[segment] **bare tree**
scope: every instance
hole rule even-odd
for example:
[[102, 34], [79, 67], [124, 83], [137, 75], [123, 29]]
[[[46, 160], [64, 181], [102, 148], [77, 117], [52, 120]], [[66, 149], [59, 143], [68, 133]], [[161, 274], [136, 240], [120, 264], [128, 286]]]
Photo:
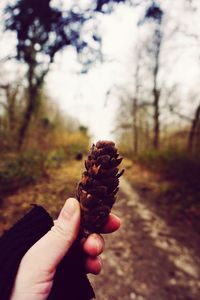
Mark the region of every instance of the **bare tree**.
[[10, 134], [11, 134], [15, 131], [16, 127], [17, 112], [18, 114], [19, 112], [17, 111], [18, 103], [18, 98], [20, 86], [19, 82], [15, 84], [2, 84], [0, 85], [0, 89], [4, 91], [4, 95], [6, 96], [2, 97], [2, 98], [6, 99], [2, 101], [0, 103], [2, 105], [7, 116], [8, 128]]
[[2, 139], [4, 139], [4, 143], [6, 141], [8, 147], [13, 149], [16, 147], [16, 143], [18, 134], [19, 125], [21, 120], [23, 103], [22, 103], [24, 99], [23, 96], [23, 91], [21, 87], [21, 82], [19, 81], [17, 82], [13, 82], [2, 84], [0, 84], [0, 107], [2, 108], [1, 119], [1, 129]]
[[140, 63], [141, 53], [138, 48], [137, 51], [137, 55], [136, 60], [137, 62], [135, 72], [134, 78], [135, 76], [135, 90], [133, 98], [133, 113], [132, 111], [133, 119], [133, 150], [135, 155], [139, 154], [138, 153], [138, 137], [139, 139], [138, 130], [138, 101], [140, 84], [139, 75], [140, 67]]
[[160, 119], [159, 121], [160, 111], [159, 107], [160, 99], [160, 91], [158, 83], [158, 78], [160, 66], [160, 58], [162, 39], [162, 28], [163, 12], [158, 4], [156, 4], [153, 0], [153, 3], [147, 8], [145, 16], [143, 20], [139, 22], [139, 25], [141, 25], [145, 22], [149, 22], [149, 20], [151, 24], [153, 22], [154, 27], [152, 35], [152, 38], [151, 45], [146, 47], [147, 51], [147, 52], [151, 58], [152, 64], [153, 62], [152, 69], [152, 74], [153, 86], [152, 91], [153, 101], [152, 105], [153, 105], [154, 112], [153, 116], [154, 120], [154, 125], [153, 146], [156, 150], [157, 149], [159, 148], [160, 140]]
[[85, 37], [83, 30], [84, 24], [89, 20], [94, 19], [96, 12], [103, 12], [106, 5], [111, 9], [114, 3], [124, 2], [127, 0], [100, 0], [96, 1], [89, 7], [83, 8], [77, 4], [72, 5], [70, 9], [64, 11], [60, 8], [52, 6], [51, 0], [28, 0], [16, 0], [12, 3], [7, 5], [5, 10], [6, 14], [5, 25], [5, 30], [10, 30], [15, 32], [17, 37], [17, 43], [16, 50], [17, 54], [16, 59], [24, 63], [27, 68], [27, 77], [28, 95], [27, 104], [19, 131], [18, 142], [18, 150], [22, 148], [23, 143], [28, 127], [37, 105], [37, 98], [38, 92], [43, 86], [45, 78], [48, 73], [56, 55], [59, 51], [68, 46], [73, 46], [76, 50], [80, 61], [85, 64], [86, 68], [94, 62], [97, 58], [101, 57], [100, 52], [98, 47], [101, 43], [101, 39], [95, 30], [92, 33], [92, 47]]
[[[197, 142], [200, 137], [200, 131], [199, 133], [200, 127], [200, 105], [199, 103], [195, 111], [193, 120], [192, 120], [191, 124], [191, 128], [189, 132], [188, 139], [188, 152], [192, 153], [194, 150], [195, 139], [196, 137]], [[198, 145], [198, 141], [196, 144]]]

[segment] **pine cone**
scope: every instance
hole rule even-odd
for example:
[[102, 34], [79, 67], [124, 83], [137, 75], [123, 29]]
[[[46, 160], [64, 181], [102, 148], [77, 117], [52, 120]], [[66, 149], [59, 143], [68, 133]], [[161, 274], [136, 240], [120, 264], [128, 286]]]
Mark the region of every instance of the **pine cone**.
[[119, 155], [114, 143], [110, 141], [98, 141], [95, 146], [94, 143], [85, 162], [85, 166], [86, 170], [82, 175], [82, 179], [78, 186], [77, 193], [77, 197], [80, 203], [81, 209], [81, 227], [82, 231], [85, 236], [93, 232], [99, 233], [106, 222], [112, 207], [116, 200], [116, 196], [118, 189], [119, 181], [119, 177], [123, 174], [124, 170], [123, 169], [120, 173], [118, 167], [122, 160]]

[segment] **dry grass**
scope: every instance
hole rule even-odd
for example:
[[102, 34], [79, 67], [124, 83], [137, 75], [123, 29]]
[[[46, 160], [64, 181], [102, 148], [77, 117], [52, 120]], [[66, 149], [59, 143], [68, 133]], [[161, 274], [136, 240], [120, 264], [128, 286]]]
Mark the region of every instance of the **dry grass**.
[[2, 233], [6, 230], [12, 225], [20, 218], [29, 210], [30, 210], [31, 204], [36, 204], [41, 205], [55, 218], [62, 206], [66, 199], [71, 196], [75, 196], [75, 192], [77, 183], [80, 179], [81, 173], [82, 168], [83, 170], [83, 162], [79, 162], [74, 160], [69, 161], [64, 163], [58, 168], [53, 168], [49, 169], [46, 177], [41, 179], [38, 183], [30, 185], [26, 187], [19, 189], [15, 194], [1, 198], [0, 219], [0, 233]]
[[157, 168], [144, 164], [134, 163], [130, 160], [125, 159], [124, 164], [125, 170], [125, 175], [135, 190], [140, 194], [142, 201], [156, 210], [162, 216], [172, 221], [177, 220], [183, 220], [190, 224], [195, 231], [200, 230], [200, 204], [199, 199], [200, 199], [199, 176], [196, 171], [198, 165], [186, 165], [187, 161], [183, 164], [179, 164], [175, 161], [173, 164], [164, 164], [163, 168]]

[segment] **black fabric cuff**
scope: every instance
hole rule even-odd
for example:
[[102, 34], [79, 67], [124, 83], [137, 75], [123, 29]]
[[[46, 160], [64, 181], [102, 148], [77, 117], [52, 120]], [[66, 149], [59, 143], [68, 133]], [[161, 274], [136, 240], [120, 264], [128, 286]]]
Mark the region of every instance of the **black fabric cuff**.
[[[1, 300], [9, 300], [12, 289], [21, 259], [31, 246], [37, 242], [42, 236], [48, 232], [53, 225], [53, 220], [43, 207], [35, 205], [31, 211], [20, 220], [0, 238], [0, 296]], [[52, 290], [47, 300], [88, 300], [95, 297], [93, 290], [85, 273], [83, 262], [84, 258], [81, 250], [80, 249], [80, 236], [75, 242], [63, 260], [58, 267], [54, 280]]]

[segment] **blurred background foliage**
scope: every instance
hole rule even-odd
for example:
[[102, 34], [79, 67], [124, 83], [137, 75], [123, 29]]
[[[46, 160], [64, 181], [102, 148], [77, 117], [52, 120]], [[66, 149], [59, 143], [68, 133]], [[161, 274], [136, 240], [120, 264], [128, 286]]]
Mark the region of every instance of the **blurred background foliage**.
[[[131, 10], [137, 10], [135, 37], [135, 45], [132, 49], [126, 73], [130, 73], [128, 82], [121, 84], [112, 84], [105, 95], [105, 101], [111, 101], [110, 97], [117, 99], [118, 107], [113, 128], [113, 136], [120, 148], [122, 155], [136, 164], [140, 164], [165, 176], [168, 180], [188, 182], [191, 190], [197, 193], [197, 183], [200, 178], [200, 124], [199, 75], [194, 78], [192, 88], [185, 89], [187, 81], [181, 83], [175, 70], [176, 64], [190, 57], [199, 69], [199, 54], [200, 28], [195, 24], [199, 20], [200, 8], [197, 1], [182, 0], [182, 11], [175, 10], [170, 1], [114, 0], [103, 0], [76, 2], [69, 2], [66, 7], [61, 1], [16, 0], [12, 1], [4, 0], [1, 24], [1, 36], [9, 32], [15, 35], [16, 43], [12, 51], [0, 59], [0, 185], [1, 201], [5, 204], [4, 197], [29, 184], [36, 184], [38, 180], [50, 178], [53, 170], [61, 168], [67, 163], [72, 168], [70, 163], [73, 159], [80, 160], [87, 153], [91, 138], [90, 129], [74, 117], [62, 112], [55, 100], [49, 94], [45, 81], [58, 54], [69, 48], [75, 49], [81, 69], [80, 73], [83, 77], [97, 61], [101, 64], [106, 63], [106, 57], [103, 52], [103, 39], [99, 31], [101, 18], [111, 15], [119, 7], [127, 6]], [[11, 77], [3, 70], [14, 60], [19, 71]], [[190, 194], [199, 204], [199, 197]], [[80, 180], [76, 174], [74, 181]], [[186, 68], [190, 69], [190, 65], [186, 64]], [[193, 19], [194, 25], [190, 24]]]

